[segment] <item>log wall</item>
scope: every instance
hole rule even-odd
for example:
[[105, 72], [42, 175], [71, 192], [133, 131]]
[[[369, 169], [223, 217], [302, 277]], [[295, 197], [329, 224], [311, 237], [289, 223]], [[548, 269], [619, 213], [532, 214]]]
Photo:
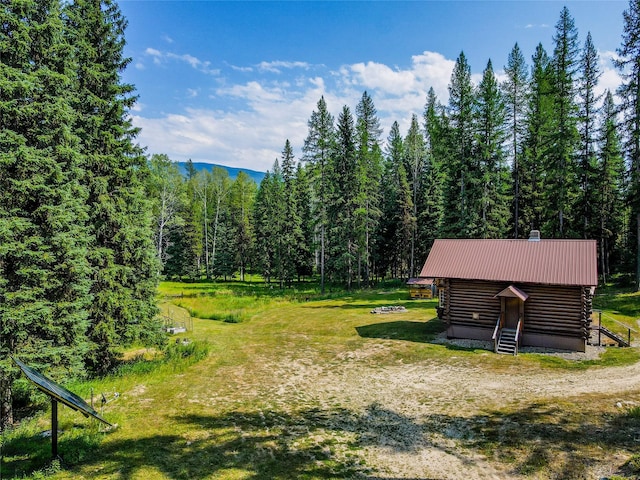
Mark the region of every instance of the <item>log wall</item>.
[[[578, 350], [584, 350], [584, 343], [588, 337], [591, 307], [591, 291], [587, 288], [576, 286], [558, 286], [523, 284], [514, 284], [529, 296], [524, 306], [523, 344], [534, 346], [548, 346]], [[493, 297], [511, 284], [502, 282], [469, 281], [450, 279], [447, 283], [446, 303], [441, 310], [441, 316], [448, 325], [448, 335], [452, 337], [462, 337], [484, 339], [491, 338], [500, 312], [500, 299]]]

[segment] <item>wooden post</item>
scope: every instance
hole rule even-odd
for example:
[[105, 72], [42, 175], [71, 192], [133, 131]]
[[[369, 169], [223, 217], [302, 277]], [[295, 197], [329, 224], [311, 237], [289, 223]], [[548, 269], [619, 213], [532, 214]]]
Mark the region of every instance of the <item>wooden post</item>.
[[51, 426], [52, 458], [55, 460], [58, 456], [58, 402], [52, 395], [51, 400]]
[[601, 327], [602, 311], [599, 311], [599, 319], [598, 338], [598, 346], [601, 346]]

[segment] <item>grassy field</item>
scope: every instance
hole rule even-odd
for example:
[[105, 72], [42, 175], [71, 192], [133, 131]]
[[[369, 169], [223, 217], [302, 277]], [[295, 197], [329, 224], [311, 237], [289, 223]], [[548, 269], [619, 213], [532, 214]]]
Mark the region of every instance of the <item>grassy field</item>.
[[[126, 353], [131, 362], [116, 376], [68, 386], [85, 398], [103, 393], [109, 401], [102, 414], [118, 427], [108, 430], [61, 406], [59, 449], [64, 463], [49, 463], [50, 441], [39, 434], [49, 428], [48, 412], [37, 413], [3, 436], [0, 478], [209, 479], [452, 478], [637, 478], [640, 473], [640, 392], [639, 349], [608, 348], [598, 359], [569, 359], [554, 355], [522, 354], [516, 357], [499, 356], [481, 347], [464, 348], [437, 340], [444, 327], [435, 314], [435, 300], [408, 300], [406, 290], [396, 287], [350, 294], [335, 292], [320, 297], [312, 285], [281, 291], [258, 284], [182, 284], [162, 283], [159, 299], [163, 315], [178, 320], [192, 318], [192, 330], [170, 338], [169, 354], [139, 348]], [[602, 322], [615, 329], [620, 321], [632, 325], [640, 315], [640, 295], [608, 293], [597, 298], [597, 306], [605, 311]], [[373, 307], [402, 304], [408, 311], [402, 314], [371, 315]]]

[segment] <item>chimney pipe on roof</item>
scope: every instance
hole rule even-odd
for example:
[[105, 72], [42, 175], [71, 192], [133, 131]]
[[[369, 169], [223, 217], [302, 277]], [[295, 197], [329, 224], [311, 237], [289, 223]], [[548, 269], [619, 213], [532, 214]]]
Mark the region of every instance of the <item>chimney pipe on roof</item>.
[[531, 230], [530, 233], [529, 237], [529, 241], [534, 242], [539, 242], [541, 239], [539, 230]]

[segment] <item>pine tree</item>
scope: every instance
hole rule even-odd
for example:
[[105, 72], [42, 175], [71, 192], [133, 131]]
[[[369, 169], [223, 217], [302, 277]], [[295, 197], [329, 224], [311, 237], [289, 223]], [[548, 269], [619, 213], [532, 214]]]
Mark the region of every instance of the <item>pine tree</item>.
[[295, 174], [295, 161], [292, 146], [287, 138], [282, 154], [281, 161], [281, 167], [283, 186], [283, 203], [281, 209], [283, 218], [282, 229], [279, 234], [282, 242], [282, 265], [281, 288], [285, 285], [291, 286], [293, 280], [296, 273], [296, 267], [299, 263], [297, 256], [300, 246], [303, 242], [303, 236], [300, 216], [297, 201], [297, 196]]
[[215, 166], [210, 172], [207, 172], [208, 180], [207, 179], [209, 199], [206, 204], [213, 210], [209, 216], [212, 223], [209, 227], [211, 234], [211, 250], [210, 259], [212, 272], [219, 270], [216, 264], [217, 260], [219, 232], [225, 220], [228, 208], [228, 199], [232, 186], [227, 169]]
[[631, 210], [631, 224], [630, 239], [634, 242], [629, 245], [635, 254], [636, 262], [636, 289], [640, 292], [640, 60], [640, 0], [630, 0], [628, 9], [623, 12], [624, 26], [621, 46], [617, 50], [619, 58], [615, 62], [623, 79], [623, 83], [618, 89], [618, 95], [622, 100], [621, 109], [624, 113], [623, 128], [625, 135], [625, 147], [626, 155], [630, 164], [630, 185], [628, 193], [628, 199]]
[[526, 63], [523, 55], [517, 43], [516, 43], [509, 55], [505, 71], [506, 79], [501, 86], [505, 97], [506, 113], [506, 119], [509, 124], [511, 161], [513, 182], [513, 200], [512, 204], [513, 212], [513, 238], [519, 238], [520, 210], [520, 198], [519, 155], [523, 150], [522, 139], [525, 133], [525, 117], [526, 101], [529, 83]]
[[596, 121], [598, 110], [598, 104], [601, 98], [595, 91], [601, 74], [598, 65], [598, 55], [592, 41], [590, 31], [585, 42], [580, 63], [580, 74], [578, 83], [579, 105], [579, 124], [580, 144], [578, 168], [578, 175], [580, 183], [580, 191], [577, 203], [577, 210], [581, 213], [582, 221], [582, 237], [587, 238], [595, 238], [600, 227], [600, 223], [597, 219], [598, 214], [594, 206], [593, 198], [597, 189], [598, 180], [596, 169], [597, 160], [596, 155], [597, 132]]
[[[419, 196], [422, 191], [426, 169], [427, 153], [424, 141], [424, 137], [420, 129], [417, 115], [414, 114], [407, 134], [404, 141], [405, 166], [405, 170], [408, 174], [409, 180], [409, 184], [412, 194], [412, 198], [413, 210], [412, 214], [413, 218], [417, 218], [418, 214], [418, 210]], [[416, 240], [417, 230], [413, 228], [411, 238], [411, 245], [409, 261], [409, 276], [412, 277], [416, 275]]]
[[240, 280], [244, 281], [246, 272], [250, 261], [253, 244], [253, 225], [251, 219], [256, 192], [256, 184], [246, 173], [241, 171], [238, 174], [231, 187], [230, 200], [231, 231], [233, 235], [232, 242], [234, 248], [235, 262], [238, 266], [240, 270]]
[[312, 207], [312, 197], [310, 181], [309, 168], [305, 167], [302, 163], [298, 163], [295, 178], [296, 201], [301, 223], [302, 241], [297, 245], [296, 260], [296, 272], [299, 282], [303, 276], [311, 276], [313, 272], [314, 225]]
[[384, 172], [380, 186], [382, 215], [378, 227], [376, 237], [376, 262], [378, 270], [378, 274], [384, 277], [389, 272], [393, 278], [408, 277], [412, 242], [416, 225], [410, 187], [404, 163], [405, 162], [404, 143], [398, 123], [393, 122], [387, 141], [387, 149], [384, 164]]
[[275, 183], [276, 181], [270, 172], [267, 171], [259, 186], [256, 196], [253, 213], [253, 221], [255, 228], [255, 256], [254, 263], [260, 270], [266, 282], [270, 283], [274, 269], [275, 260], [272, 245], [273, 212], [272, 209], [273, 201], [272, 197]]
[[575, 100], [576, 90], [575, 77], [579, 64], [578, 54], [577, 31], [568, 9], [564, 6], [557, 24], [554, 39], [554, 54], [551, 64], [553, 68], [552, 84], [553, 114], [553, 130], [548, 140], [551, 147], [547, 150], [545, 169], [549, 177], [545, 194], [545, 222], [543, 232], [545, 236], [556, 238], [570, 237], [577, 235], [578, 227], [574, 209], [579, 192], [579, 185], [576, 160], [579, 137], [577, 128], [578, 110]]
[[144, 188], [149, 166], [141, 148], [134, 143], [137, 130], [132, 127], [128, 111], [135, 104], [134, 86], [122, 82], [121, 74], [131, 60], [123, 56], [126, 21], [113, 0], [77, 0], [67, 6], [65, 13], [67, 34], [73, 46], [75, 70], [73, 107], [78, 114], [74, 129], [79, 132], [86, 176], [83, 181], [89, 192], [89, 223], [92, 235], [90, 261], [93, 277], [89, 335], [92, 346], [87, 358], [88, 365], [95, 371], [106, 372], [113, 366], [117, 356], [116, 348], [119, 344], [139, 340], [153, 342], [160, 341], [161, 326], [155, 319], [157, 311], [155, 298], [158, 276], [157, 254], [153, 244], [151, 202], [147, 199]]
[[489, 59], [476, 95], [476, 102], [474, 111], [475, 127], [475, 149], [479, 164], [479, 171], [482, 189], [480, 202], [481, 214], [479, 234], [483, 238], [503, 238], [506, 233], [509, 214], [509, 201], [508, 192], [510, 188], [508, 177], [508, 171], [504, 159], [504, 145], [507, 135], [505, 127], [506, 123], [506, 108], [493, 69]]
[[549, 58], [541, 43], [538, 45], [532, 59], [533, 63], [532, 68], [530, 87], [527, 102], [526, 118], [525, 122], [526, 130], [525, 136], [523, 141], [524, 147], [518, 167], [517, 175], [520, 187], [518, 236], [526, 236], [530, 230], [540, 230], [543, 223], [543, 196], [547, 177], [543, 167], [549, 146], [549, 138], [552, 133], [552, 117], [553, 103], [551, 93], [551, 82], [552, 72]]
[[87, 224], [86, 189], [82, 184], [82, 157], [78, 154], [79, 140], [72, 128], [76, 115], [72, 107], [74, 91], [72, 78], [74, 63], [70, 56], [71, 46], [64, 37], [58, 0], [39, 1], [4, 2], [0, 30], [0, 355], [0, 431], [13, 423], [13, 383], [18, 373], [10, 358], [14, 355], [39, 369], [56, 372], [52, 375], [58, 379], [81, 374], [83, 355], [86, 350], [87, 309], [90, 302], [90, 275], [87, 254], [89, 235]]
[[616, 106], [611, 92], [607, 90], [602, 109], [603, 120], [599, 138], [599, 155], [596, 176], [599, 181], [598, 188], [594, 193], [594, 197], [597, 201], [597, 213], [599, 217], [599, 231], [598, 236], [600, 273], [605, 281], [612, 272], [612, 257], [619, 253], [618, 241], [622, 235], [625, 211], [624, 201], [625, 166], [618, 129]]
[[319, 261], [321, 292], [325, 292], [325, 260], [327, 232], [328, 227], [327, 204], [331, 192], [330, 187], [328, 166], [335, 147], [335, 132], [333, 116], [328, 111], [324, 96], [317, 103], [317, 110], [313, 112], [308, 123], [309, 132], [304, 144], [303, 150], [304, 156], [303, 160], [310, 165], [310, 182], [313, 194], [313, 211], [320, 244]]
[[424, 116], [425, 145], [427, 152], [427, 159], [422, 192], [419, 196], [420, 202], [418, 206], [416, 257], [420, 260], [425, 260], [434, 242], [442, 229], [443, 205], [443, 188], [446, 182], [444, 167], [448, 153], [450, 143], [448, 139], [449, 131], [444, 109], [436, 97], [434, 89], [430, 88], [427, 95]]
[[444, 168], [446, 173], [446, 183], [444, 191], [444, 213], [442, 231], [443, 236], [455, 238], [474, 237], [479, 236], [478, 179], [478, 165], [473, 159], [473, 115], [474, 95], [470, 69], [463, 51], [459, 56], [453, 70], [449, 87], [449, 113], [450, 131], [448, 148], [449, 154]]
[[[379, 200], [378, 196], [380, 179], [382, 174], [382, 156], [379, 142], [382, 131], [376, 109], [372, 100], [365, 90], [362, 96], [361, 100], [356, 107], [356, 114], [357, 118], [356, 125], [359, 187], [358, 196], [358, 217], [357, 226], [359, 239], [358, 266], [358, 282], [362, 277], [367, 285], [369, 285], [371, 265], [372, 238], [380, 217]], [[364, 263], [364, 273], [362, 273], [362, 263]]]
[[355, 276], [357, 249], [357, 239], [355, 227], [355, 215], [358, 186], [357, 169], [356, 134], [353, 117], [349, 108], [344, 106], [337, 121], [335, 149], [332, 156], [329, 170], [330, 174], [331, 193], [328, 201], [327, 211], [330, 228], [329, 232], [330, 254], [330, 269], [337, 279], [345, 283], [348, 289], [351, 289]]

